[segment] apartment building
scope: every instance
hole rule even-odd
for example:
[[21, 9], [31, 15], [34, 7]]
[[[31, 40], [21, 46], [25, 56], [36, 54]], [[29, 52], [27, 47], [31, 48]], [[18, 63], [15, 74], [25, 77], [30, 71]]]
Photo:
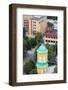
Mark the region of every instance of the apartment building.
[[35, 17], [33, 17], [32, 20], [32, 35], [34, 35], [38, 32], [40, 32], [40, 28], [39, 19]]
[[46, 16], [42, 16], [39, 18], [34, 16], [24, 15], [23, 18], [24, 22], [23, 23], [25, 24], [23, 24], [26, 30], [26, 35], [33, 37], [31, 36], [33, 36], [38, 32], [44, 33], [46, 30], [47, 24], [47, 20]]
[[45, 32], [44, 38], [43, 36], [44, 41], [46, 44], [55, 45], [57, 44], [57, 30], [50, 30], [52, 31], [48, 30]]
[[24, 20], [23, 25], [26, 31], [26, 35], [27, 35], [31, 36], [32, 34], [32, 16], [28, 15], [24, 15], [23, 18], [23, 22]]

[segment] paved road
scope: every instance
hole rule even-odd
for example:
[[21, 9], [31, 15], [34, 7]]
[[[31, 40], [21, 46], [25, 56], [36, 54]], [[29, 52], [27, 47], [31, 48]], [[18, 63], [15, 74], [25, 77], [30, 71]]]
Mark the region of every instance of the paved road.
[[35, 60], [34, 53], [35, 50], [33, 48], [32, 50], [28, 50], [26, 54], [26, 57], [24, 59], [24, 64], [30, 60]]

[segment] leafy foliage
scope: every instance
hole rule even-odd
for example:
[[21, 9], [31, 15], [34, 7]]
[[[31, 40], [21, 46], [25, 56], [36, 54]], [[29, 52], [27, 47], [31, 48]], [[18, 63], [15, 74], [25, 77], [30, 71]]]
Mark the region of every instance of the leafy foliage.
[[57, 17], [55, 16], [47, 16], [48, 19], [57, 20]]
[[56, 63], [57, 51], [57, 45], [49, 45], [47, 44], [46, 46], [48, 50], [48, 59], [49, 63], [54, 64], [58, 64]]
[[57, 65], [54, 69], [54, 73], [57, 73]]
[[39, 43], [41, 43], [43, 37], [41, 33], [36, 33], [35, 39], [38, 46]]
[[37, 74], [37, 69], [35, 68], [31, 70], [30, 73], [31, 74]]
[[37, 44], [35, 38], [31, 38], [30, 40], [31, 44], [31, 48], [34, 48], [36, 45]]
[[30, 61], [25, 63], [24, 68], [24, 72], [27, 74], [29, 74], [30, 71], [35, 68], [35, 66], [34, 62], [30, 60]]
[[53, 27], [53, 24], [49, 22], [48, 21], [48, 26], [51, 27]]

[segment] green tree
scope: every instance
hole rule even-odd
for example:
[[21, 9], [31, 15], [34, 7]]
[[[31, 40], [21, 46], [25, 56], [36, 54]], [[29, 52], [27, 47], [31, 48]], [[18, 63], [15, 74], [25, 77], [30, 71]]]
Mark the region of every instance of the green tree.
[[27, 50], [27, 42], [24, 38], [23, 41], [23, 50]]
[[51, 45], [47, 44], [46, 46], [48, 50], [48, 60], [50, 64], [57, 64], [56, 60], [57, 54], [57, 45]]
[[47, 16], [47, 19], [57, 20], [57, 17], [55, 16]]
[[41, 41], [43, 37], [44, 36], [40, 33], [36, 33], [35, 39], [37, 44], [41, 43]]
[[30, 73], [31, 74], [37, 74], [37, 69], [35, 68], [31, 70]]
[[24, 72], [27, 74], [29, 74], [31, 70], [35, 68], [35, 66], [34, 62], [30, 60], [29, 62], [26, 62], [23, 68], [24, 68]]
[[54, 69], [54, 73], [57, 73], [57, 65]]
[[53, 24], [50, 22], [48, 22], [48, 26], [51, 27], [53, 27]]
[[27, 50], [31, 50], [31, 39], [29, 38], [28, 37], [27, 42], [28, 46], [27, 44]]
[[31, 47], [34, 48], [37, 44], [35, 38], [31, 38], [30, 42], [31, 40]]

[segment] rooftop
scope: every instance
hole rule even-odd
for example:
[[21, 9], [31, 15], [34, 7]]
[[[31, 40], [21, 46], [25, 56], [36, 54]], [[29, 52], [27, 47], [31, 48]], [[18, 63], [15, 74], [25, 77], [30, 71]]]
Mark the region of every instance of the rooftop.
[[47, 53], [48, 51], [48, 50], [43, 43], [42, 45], [41, 43], [41, 45], [37, 50], [38, 53]]
[[45, 36], [48, 37], [53, 38], [57, 38], [57, 30], [48, 30], [45, 32]]
[[40, 17], [36, 16], [38, 17], [34, 16], [33, 15], [32, 20], [39, 20], [45, 18], [47, 16], [38, 16]]

